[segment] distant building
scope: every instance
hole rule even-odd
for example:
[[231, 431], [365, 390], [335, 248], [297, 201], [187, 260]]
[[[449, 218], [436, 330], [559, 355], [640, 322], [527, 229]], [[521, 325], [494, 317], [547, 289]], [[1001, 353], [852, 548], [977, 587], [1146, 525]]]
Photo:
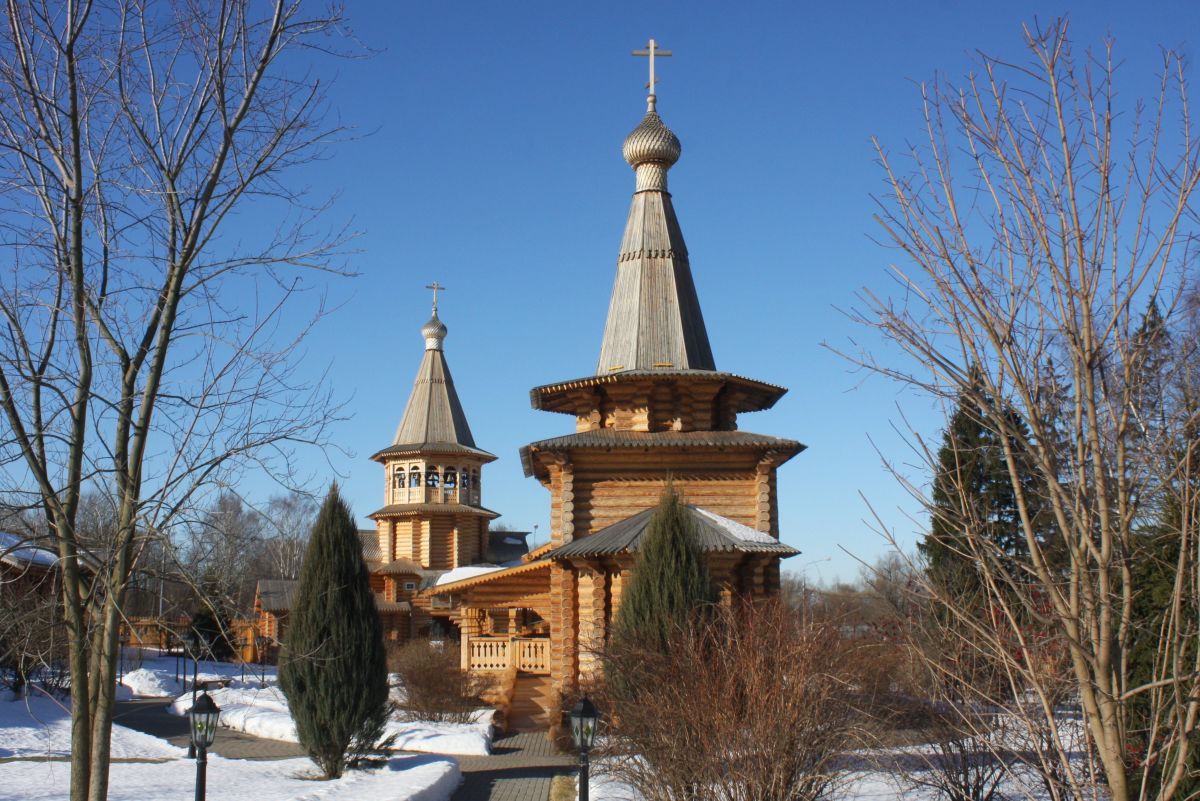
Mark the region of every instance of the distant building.
[[57, 591], [57, 584], [59, 557], [55, 551], [39, 539], [6, 531], [0, 531], [0, 586], [13, 597], [21, 596], [30, 593], [50, 595]]

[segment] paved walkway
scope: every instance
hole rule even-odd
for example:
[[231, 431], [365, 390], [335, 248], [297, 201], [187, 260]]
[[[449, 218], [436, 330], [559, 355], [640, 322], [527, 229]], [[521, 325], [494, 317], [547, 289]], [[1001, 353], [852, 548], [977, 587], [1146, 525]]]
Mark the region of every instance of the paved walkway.
[[[464, 781], [450, 801], [548, 801], [553, 776], [573, 773], [577, 763], [577, 756], [559, 752], [547, 739], [543, 730], [500, 735], [493, 741], [492, 756], [456, 756]], [[165, 712], [170, 699], [139, 699], [116, 703], [114, 722], [167, 740], [185, 748], [189, 743], [186, 718]], [[211, 752], [229, 758], [259, 760], [281, 759], [305, 755], [297, 744], [268, 740], [221, 728]]]
[[450, 801], [548, 801], [551, 783], [554, 776], [572, 773], [577, 763], [577, 757], [560, 753], [547, 739], [543, 731], [516, 733], [497, 737], [493, 744], [493, 754], [487, 757], [458, 757], [464, 781]]
[[[186, 748], [190, 743], [186, 717], [169, 714], [166, 709], [171, 699], [151, 698], [117, 702], [113, 722], [167, 740], [173, 744]], [[265, 739], [223, 728], [218, 733], [210, 752], [228, 758], [259, 760], [282, 759], [305, 755], [298, 744]]]

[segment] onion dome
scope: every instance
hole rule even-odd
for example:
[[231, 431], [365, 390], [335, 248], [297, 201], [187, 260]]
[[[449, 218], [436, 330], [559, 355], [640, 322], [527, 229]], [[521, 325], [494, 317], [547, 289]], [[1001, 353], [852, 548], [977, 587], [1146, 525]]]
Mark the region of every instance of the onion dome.
[[442, 342], [447, 335], [448, 331], [447, 327], [438, 317], [435, 309], [432, 316], [429, 320], [421, 329], [421, 334], [425, 341], [425, 346], [426, 350], [442, 350]]
[[647, 113], [639, 125], [626, 137], [623, 147], [623, 157], [636, 171], [641, 165], [648, 164], [658, 165], [665, 170], [677, 162], [681, 154], [681, 143], [674, 133], [665, 125], [655, 110], [655, 96], [651, 95], [648, 99]]

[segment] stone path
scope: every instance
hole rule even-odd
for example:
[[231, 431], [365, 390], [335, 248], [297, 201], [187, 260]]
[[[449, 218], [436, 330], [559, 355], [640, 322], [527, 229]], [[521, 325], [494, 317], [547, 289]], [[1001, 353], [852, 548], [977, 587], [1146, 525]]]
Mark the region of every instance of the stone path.
[[[457, 756], [464, 781], [450, 801], [548, 801], [553, 776], [572, 774], [577, 764], [577, 756], [560, 753], [547, 739], [544, 731], [531, 731], [498, 736], [494, 741], [492, 756]], [[165, 712], [170, 699], [139, 699], [117, 703], [114, 722], [167, 740], [185, 748], [189, 742], [186, 719]], [[211, 752], [229, 758], [259, 760], [281, 759], [305, 755], [297, 744], [263, 739], [221, 728]]]
[[493, 744], [493, 755], [486, 757], [458, 757], [464, 781], [450, 801], [547, 801], [553, 776], [572, 773], [577, 763], [577, 757], [560, 753], [546, 738], [544, 730], [498, 736]]

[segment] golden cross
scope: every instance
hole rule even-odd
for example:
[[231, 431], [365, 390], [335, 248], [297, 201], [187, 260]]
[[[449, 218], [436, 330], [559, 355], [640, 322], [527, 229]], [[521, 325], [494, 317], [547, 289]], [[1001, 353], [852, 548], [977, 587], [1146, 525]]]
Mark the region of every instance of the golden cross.
[[433, 291], [433, 301], [432, 308], [435, 315], [438, 307], [437, 302], [437, 295], [439, 290], [443, 290], [447, 289], [436, 281], [431, 284], [424, 287]]
[[649, 82], [647, 86], [650, 95], [655, 95], [655, 88], [657, 81], [655, 67], [655, 57], [668, 57], [673, 55], [671, 51], [659, 50], [655, 40], [652, 37], [649, 41], [646, 49], [632, 51], [632, 56], [647, 56], [649, 60]]

